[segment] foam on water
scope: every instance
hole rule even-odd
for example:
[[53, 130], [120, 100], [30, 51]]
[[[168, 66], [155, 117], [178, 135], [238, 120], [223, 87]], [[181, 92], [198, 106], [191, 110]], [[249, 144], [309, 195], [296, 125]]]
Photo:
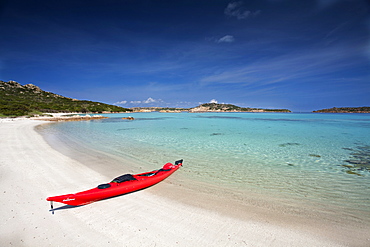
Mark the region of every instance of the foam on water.
[[328, 205], [335, 205], [351, 211], [355, 211], [370, 218], [370, 114], [314, 114], [260, 113], [203, 113], [199, 114], [181, 113], [133, 113], [134, 121], [120, 119], [128, 114], [109, 114], [110, 119], [84, 122], [72, 122], [49, 125], [48, 129], [59, 135], [68, 135], [93, 148], [125, 157], [135, 159], [142, 164], [149, 164], [148, 169], [156, 168], [163, 163], [183, 158], [187, 175], [191, 174], [191, 179], [208, 183], [240, 192], [251, 191], [258, 193], [267, 193], [278, 196], [315, 201]]

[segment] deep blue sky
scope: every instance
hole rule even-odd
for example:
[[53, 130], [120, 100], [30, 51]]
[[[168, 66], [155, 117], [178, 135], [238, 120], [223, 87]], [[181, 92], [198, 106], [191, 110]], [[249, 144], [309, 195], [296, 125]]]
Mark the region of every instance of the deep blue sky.
[[191, 107], [214, 100], [220, 103], [229, 103], [247, 107], [286, 108], [296, 111], [309, 111], [325, 108], [345, 106], [370, 106], [370, 3], [366, 0], [253, 0], [235, 1], [213, 0], [174, 0], [170, 1], [152, 0], [8, 0], [0, 0], [0, 81], [14, 80], [22, 84], [32, 83], [45, 90], [73, 98], [90, 100], [113, 104], [119, 102], [125, 107], [142, 106], [170, 106]]

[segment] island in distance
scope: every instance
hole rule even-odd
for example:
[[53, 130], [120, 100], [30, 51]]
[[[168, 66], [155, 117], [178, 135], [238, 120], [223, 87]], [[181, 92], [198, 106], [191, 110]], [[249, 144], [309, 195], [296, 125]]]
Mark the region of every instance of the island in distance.
[[251, 108], [247, 107], [247, 108], [237, 106], [230, 104], [209, 103], [205, 103], [196, 107], [190, 108], [173, 108], [151, 107], [140, 107], [130, 108], [135, 112], [150, 112], [154, 111], [163, 112], [188, 112], [192, 113], [207, 112], [291, 112], [290, 110], [286, 109], [269, 109], [255, 108]]
[[365, 107], [365, 106], [363, 107], [339, 107], [341, 108], [334, 107], [329, 109], [325, 109], [313, 111], [315, 113], [370, 113], [370, 107]]

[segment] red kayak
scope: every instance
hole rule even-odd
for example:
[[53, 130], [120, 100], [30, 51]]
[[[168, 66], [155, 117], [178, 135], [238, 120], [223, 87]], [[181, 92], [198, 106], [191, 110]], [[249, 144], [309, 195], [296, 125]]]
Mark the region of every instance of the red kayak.
[[88, 204], [97, 201], [121, 195], [140, 190], [151, 186], [160, 182], [169, 176], [182, 166], [183, 159], [178, 161], [176, 161], [174, 165], [170, 163], [165, 164], [163, 168], [149, 172], [134, 175], [130, 174], [126, 174], [118, 177], [113, 180], [109, 183], [100, 185], [95, 188], [73, 194], [69, 194], [51, 197], [49, 197], [45, 200], [53, 202], [53, 201], [63, 203], [68, 205], [77, 206]]

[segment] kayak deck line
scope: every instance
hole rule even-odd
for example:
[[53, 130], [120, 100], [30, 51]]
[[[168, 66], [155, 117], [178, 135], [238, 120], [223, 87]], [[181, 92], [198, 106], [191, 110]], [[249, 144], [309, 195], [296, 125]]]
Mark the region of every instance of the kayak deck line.
[[51, 202], [51, 210], [54, 215], [53, 202], [58, 202], [66, 204], [72, 206], [79, 206], [89, 204], [97, 201], [114, 197], [133, 192], [147, 188], [160, 182], [167, 178], [182, 166], [183, 160], [178, 160], [174, 164], [170, 163], [166, 163], [163, 167], [157, 170], [138, 174], [125, 174], [115, 178], [110, 182], [105, 184], [101, 184], [94, 188], [84, 191], [75, 193], [49, 197], [46, 200]]

